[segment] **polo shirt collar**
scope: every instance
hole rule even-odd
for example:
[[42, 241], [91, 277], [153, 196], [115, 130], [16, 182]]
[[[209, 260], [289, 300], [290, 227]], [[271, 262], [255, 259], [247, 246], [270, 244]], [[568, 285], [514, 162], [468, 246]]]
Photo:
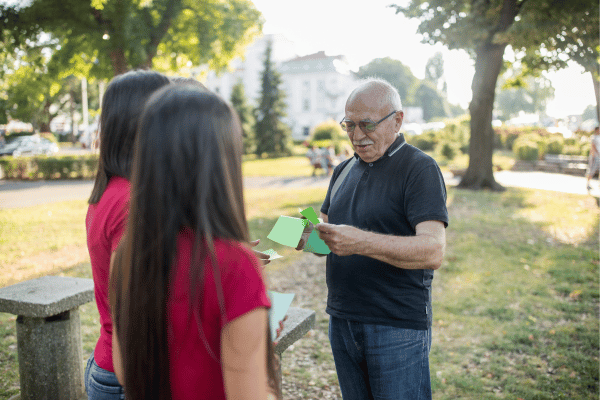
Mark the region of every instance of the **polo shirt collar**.
[[[392, 157], [399, 149], [403, 147], [406, 143], [403, 133], [400, 133], [398, 137], [395, 140], [388, 148], [384, 153], [384, 155], [374, 162], [377, 162], [383, 159], [387, 156], [388, 157]], [[354, 156], [357, 160], [361, 160], [358, 154], [355, 151]]]

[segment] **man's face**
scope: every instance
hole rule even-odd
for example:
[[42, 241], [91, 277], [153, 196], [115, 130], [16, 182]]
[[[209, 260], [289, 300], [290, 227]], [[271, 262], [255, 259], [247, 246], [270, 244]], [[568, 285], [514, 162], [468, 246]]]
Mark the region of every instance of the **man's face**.
[[354, 149], [361, 159], [366, 162], [372, 162], [378, 160], [395, 140], [402, 124], [403, 114], [400, 110], [377, 125], [376, 129], [372, 132], [368, 133], [363, 132], [359, 125], [360, 121], [369, 121], [376, 122], [392, 112], [397, 110], [390, 109], [389, 105], [382, 105], [379, 97], [372, 93], [359, 93], [347, 103], [345, 113], [345, 120], [354, 122], [356, 126], [353, 131], [347, 133]]

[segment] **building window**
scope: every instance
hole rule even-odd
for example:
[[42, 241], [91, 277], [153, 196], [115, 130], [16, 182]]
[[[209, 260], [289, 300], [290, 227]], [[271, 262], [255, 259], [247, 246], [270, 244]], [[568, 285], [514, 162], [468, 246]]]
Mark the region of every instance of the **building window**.
[[309, 136], [310, 132], [310, 127], [306, 126], [304, 127], [303, 128], [303, 135], [305, 136]]
[[310, 99], [311, 95], [311, 82], [309, 81], [305, 81], [303, 82], [302, 91], [302, 110], [305, 111], [310, 111], [311, 109], [311, 103]]
[[326, 106], [326, 94], [325, 81], [323, 80], [318, 80], [317, 83], [317, 108], [321, 110], [325, 108]]

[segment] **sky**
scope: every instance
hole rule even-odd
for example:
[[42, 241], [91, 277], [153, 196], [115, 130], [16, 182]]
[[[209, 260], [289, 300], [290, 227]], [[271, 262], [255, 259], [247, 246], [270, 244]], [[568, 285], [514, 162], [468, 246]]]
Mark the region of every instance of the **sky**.
[[[323, 51], [328, 55], [345, 55], [354, 71], [376, 58], [389, 57], [400, 61], [409, 67], [416, 77], [423, 79], [427, 60], [438, 51], [442, 53], [444, 60], [445, 77], [448, 85], [448, 97], [450, 102], [457, 103], [466, 108], [471, 100], [471, 84], [474, 73], [474, 62], [464, 50], [449, 50], [441, 44], [433, 45], [421, 43], [422, 37], [416, 33], [420, 21], [407, 19], [401, 14], [396, 15], [394, 9], [386, 7], [390, 4], [406, 2], [402, 0], [372, 0], [368, 1], [340, 0], [305, 0], [298, 2], [275, 0], [252, 0], [256, 7], [263, 15], [265, 22], [263, 33], [281, 34], [295, 43], [298, 56]], [[588, 105], [596, 104], [590, 73], [583, 74], [583, 68], [573, 63], [567, 68], [557, 72], [546, 72], [555, 89], [555, 98], [547, 105], [547, 111], [550, 116], [560, 118], [574, 114], [581, 114]]]

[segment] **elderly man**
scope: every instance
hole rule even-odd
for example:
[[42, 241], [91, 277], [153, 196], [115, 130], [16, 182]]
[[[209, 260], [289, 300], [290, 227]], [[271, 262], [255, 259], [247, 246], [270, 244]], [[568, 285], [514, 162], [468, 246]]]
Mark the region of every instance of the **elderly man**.
[[328, 287], [327, 312], [330, 316], [329, 335], [340, 385], [344, 400], [385, 399], [431, 399], [429, 360], [432, 318], [431, 299], [431, 286], [434, 270], [441, 266], [445, 247], [445, 228], [448, 223], [445, 186], [441, 172], [433, 159], [406, 142], [400, 130], [404, 118], [399, 93], [387, 81], [370, 79], [358, 87], [349, 96], [341, 124], [351, 140], [356, 154], [335, 169], [321, 212], [323, 222], [315, 227], [332, 252], [327, 256], [326, 277]]

